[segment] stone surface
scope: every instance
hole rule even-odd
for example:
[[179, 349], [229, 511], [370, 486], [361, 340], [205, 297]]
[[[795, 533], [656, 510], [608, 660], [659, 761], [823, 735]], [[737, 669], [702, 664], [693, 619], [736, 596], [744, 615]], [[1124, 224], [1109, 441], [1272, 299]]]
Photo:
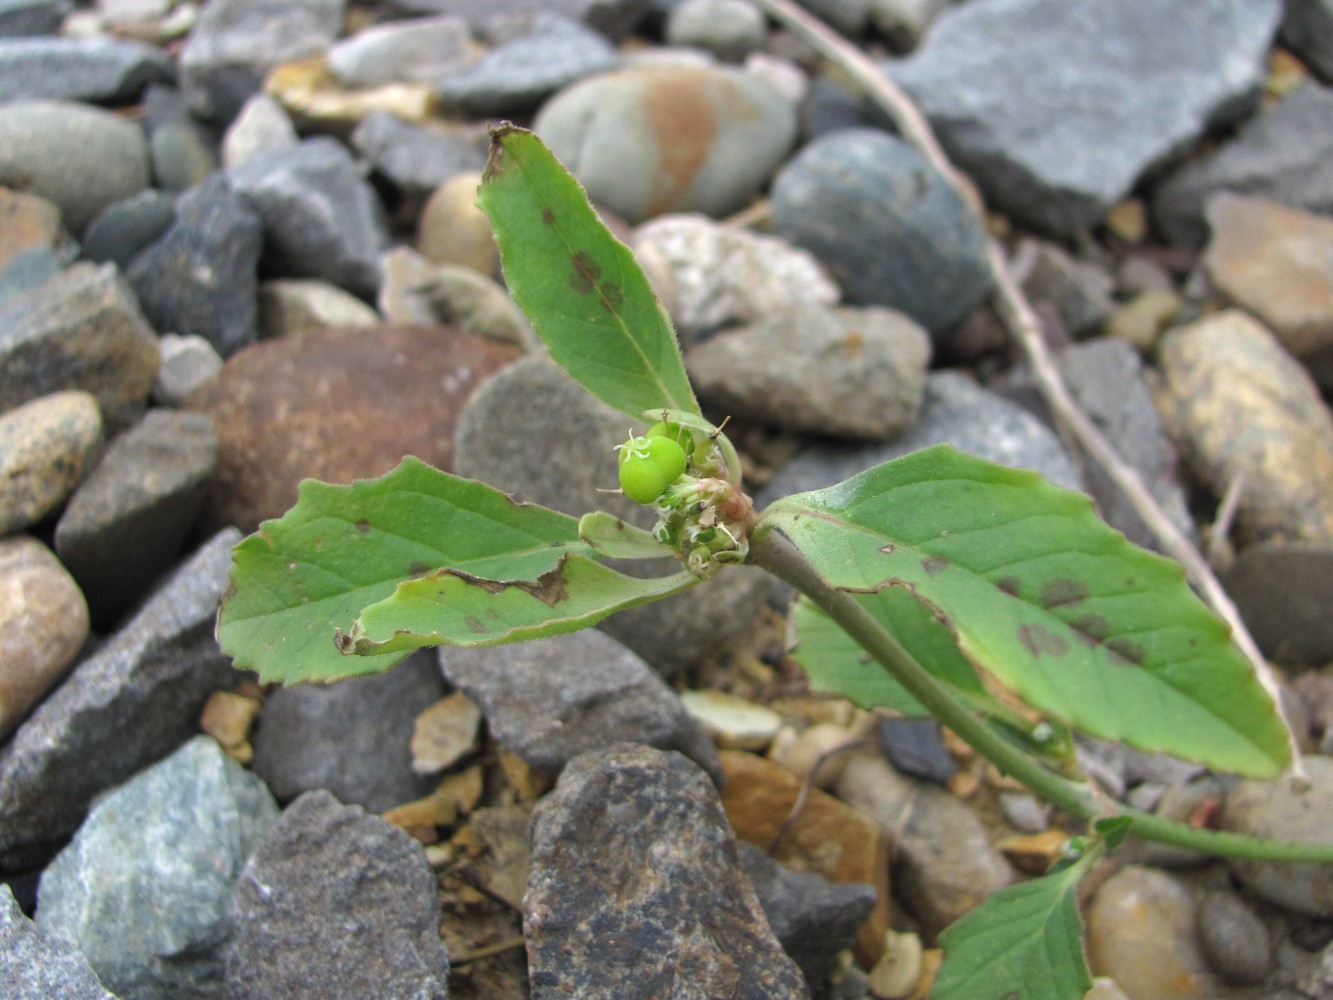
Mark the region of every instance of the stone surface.
[[685, 0], [672, 6], [665, 24], [665, 39], [668, 45], [703, 49], [725, 62], [741, 62], [750, 54], [763, 46], [767, 31], [764, 17], [757, 7], [742, 0]]
[[716, 689], [707, 688], [682, 691], [679, 696], [688, 713], [720, 747], [763, 752], [772, 743], [784, 724], [784, 719], [778, 712], [740, 696]]
[[264, 225], [264, 267], [271, 276], [319, 278], [371, 299], [379, 283], [378, 257], [388, 240], [379, 202], [345, 146], [328, 136], [315, 136], [294, 147], [256, 153], [228, 171], [233, 189], [255, 207]]
[[1193, 247], [1203, 246], [1208, 235], [1204, 209], [1211, 194], [1224, 190], [1261, 197], [1307, 211], [1326, 214], [1333, 211], [1333, 90], [1309, 81], [1291, 92], [1276, 106], [1253, 117], [1237, 136], [1209, 155], [1182, 166], [1154, 189], [1151, 203], [1154, 226], [1171, 241]]
[[72, 6], [67, 0], [0, 0], [0, 36], [7, 37], [42, 36], [56, 33], [62, 19], [69, 14]]
[[446, 693], [431, 653], [419, 653], [382, 675], [346, 679], [326, 685], [296, 685], [275, 690], [265, 701], [257, 730], [251, 739], [256, 750], [252, 765], [282, 803], [319, 788], [329, 791], [342, 802], [378, 813], [429, 794], [439, 781], [413, 772], [410, 746], [416, 717]]
[[1206, 894], [1199, 902], [1197, 930], [1200, 945], [1209, 965], [1229, 982], [1242, 985], [1257, 985], [1264, 982], [1274, 966], [1274, 952], [1267, 929], [1262, 921], [1239, 896], [1227, 890], [1213, 890]]
[[[955, 164], [977, 181], [991, 206], [1034, 229], [1067, 238], [1099, 221], [1145, 172], [1173, 157], [1207, 130], [1233, 121], [1256, 105], [1264, 78], [1264, 61], [1281, 13], [1277, 0], [1232, 3], [1221, 0], [1128, 0], [1114, 4], [1057, 0], [1001, 0], [980, 5], [950, 7], [934, 22], [920, 49], [910, 58], [887, 66], [888, 73], [917, 100]], [[1149, 25], [1170, 25], [1171, 30], [1149, 30]]]
[[29, 528], [59, 509], [79, 483], [103, 442], [103, 424], [97, 400], [87, 392], [65, 391], [42, 396], [0, 415], [0, 537]]
[[441, 913], [436, 879], [420, 846], [396, 827], [353, 806], [343, 806], [327, 792], [311, 792], [290, 805], [272, 827], [241, 874], [235, 893], [234, 934], [227, 955], [223, 995], [231, 1000], [253, 1000], [306, 995], [342, 1000], [373, 996], [385, 1000], [448, 1000], [449, 957], [439, 935]]
[[161, 363], [153, 388], [153, 398], [162, 405], [175, 408], [182, 406], [189, 395], [219, 375], [223, 366], [222, 358], [208, 341], [196, 335], [163, 334], [159, 339]]
[[235, 530], [218, 533], [178, 568], [125, 626], [75, 666], [62, 685], [33, 712], [0, 752], [0, 871], [20, 871], [50, 857], [82, 820], [94, 797], [170, 752], [195, 733], [197, 716], [209, 693], [234, 684], [238, 677], [212, 637], [217, 607], [228, 580], [232, 546], [241, 538]]
[[[1242, 781], [1226, 798], [1222, 828], [1252, 836], [1329, 844], [1332, 833], [1326, 819], [1333, 807], [1333, 758], [1307, 754], [1304, 762], [1312, 785], [1307, 792], [1294, 791], [1286, 781], [1263, 782], [1251, 780]], [[1228, 864], [1231, 871], [1247, 888], [1266, 901], [1285, 909], [1326, 918], [1333, 914], [1333, 873], [1328, 865], [1268, 862], [1243, 859], [1229, 859]]]
[[469, 171], [448, 179], [432, 192], [423, 207], [418, 223], [416, 249], [424, 256], [435, 263], [465, 266], [488, 278], [498, 272], [499, 256], [488, 219], [475, 203], [481, 176], [480, 171]]
[[1096, 333], [1114, 310], [1113, 292], [1114, 279], [1105, 269], [1087, 261], [1073, 257], [1055, 244], [1044, 241], [1025, 240], [1018, 248], [1010, 265], [1030, 302], [1039, 309], [1044, 302], [1054, 308], [1064, 329], [1071, 336], [1081, 339]]
[[167, 121], [153, 128], [150, 135], [150, 153], [154, 178], [158, 187], [162, 190], [176, 192], [185, 191], [204, 181], [218, 166], [217, 156], [211, 143], [193, 123], [180, 121]]
[[177, 198], [174, 223], [160, 238], [135, 256], [126, 271], [145, 315], [157, 330], [204, 336], [224, 358], [256, 340], [257, 268], [263, 243], [263, 228], [259, 214], [234, 192], [224, 173], [214, 173], [208, 180]]
[[687, 368], [698, 394], [718, 412], [751, 419], [794, 431], [833, 437], [881, 440], [895, 437], [913, 426], [920, 409], [932, 346], [928, 334], [910, 318], [894, 310], [876, 308], [832, 310], [807, 306], [793, 308], [753, 326], [723, 333], [693, 347], [686, 356]]
[[1228, 310], [1172, 331], [1164, 338], [1160, 354], [1166, 427], [1196, 473], [1220, 498], [1243, 470], [1245, 478], [1237, 510], [1237, 529], [1244, 540], [1298, 540], [1325, 543], [1333, 540], [1333, 419], [1308, 375], [1265, 328], [1240, 311]]
[[556, 775], [577, 755], [627, 741], [682, 752], [719, 781], [722, 773], [713, 744], [687, 712], [678, 697], [642, 659], [597, 629], [584, 631], [507, 646], [440, 650], [439, 657], [444, 676], [481, 708], [492, 737], [506, 749], [520, 756], [529, 766]]
[[213, 739], [200, 735], [98, 801], [71, 842], [43, 872], [38, 892], [37, 925], [44, 932], [79, 946], [103, 983], [122, 995], [163, 1000], [207, 995], [215, 990], [222, 970], [222, 951], [231, 929], [231, 896], [243, 865], [277, 815], [277, 806], [261, 781], [229, 759]]
[[555, 790], [537, 807], [532, 826], [532, 869], [525, 898], [524, 931], [528, 942], [530, 983], [534, 1000], [605, 997], [613, 993], [627, 1000], [667, 995], [702, 998], [723, 995], [750, 1000], [808, 996], [802, 974], [777, 942], [740, 863], [737, 848], [713, 786], [699, 769], [678, 754], [633, 747], [583, 754], [569, 764]]
[[0, 644], [0, 741], [8, 738], [38, 701], [64, 677], [88, 638], [89, 626], [88, 606], [73, 579], [48, 548], [35, 538], [21, 535], [0, 540]]
[[1187, 890], [1172, 876], [1153, 869], [1131, 866], [1116, 873], [1099, 888], [1087, 912], [1088, 960], [1093, 975], [1112, 977], [1133, 1000], [1203, 1000], [1218, 995], [1219, 985], [1209, 972], [1195, 936], [1196, 903]]
[[111, 261], [124, 270], [137, 253], [144, 250], [165, 234], [174, 222], [176, 198], [168, 193], [154, 189], [146, 189], [109, 205], [98, 213], [83, 231], [83, 257], [99, 263]]
[[840, 290], [811, 255], [780, 239], [722, 225], [702, 215], [682, 214], [660, 217], [637, 228], [633, 241], [635, 253], [672, 319], [684, 347], [694, 343], [699, 335], [732, 325], [752, 323], [802, 305], [835, 306]]
[[453, 464], [452, 431], [463, 403], [477, 383], [516, 356], [512, 348], [444, 327], [414, 328], [376, 327], [367, 329], [319, 330], [255, 344], [229, 359], [220, 377], [190, 398], [188, 407], [210, 415], [219, 434], [218, 467], [204, 517], [208, 524], [235, 524], [251, 532], [266, 518], [279, 516], [297, 501], [297, 483], [306, 476], [340, 484], [381, 475], [409, 453], [446, 470]]
[[303, 133], [317, 133], [325, 135], [344, 135], [352, 131], [367, 116], [376, 112], [387, 112], [410, 123], [425, 124], [435, 116], [439, 101], [426, 84], [400, 83], [387, 84], [367, 90], [340, 87], [322, 54], [276, 66], [269, 74], [264, 84], [265, 92], [277, 101]]
[[101, 37], [81, 39], [56, 37], [12, 39], [0, 37], [0, 103], [27, 100], [63, 100], [112, 105], [135, 102], [148, 84], [169, 82], [175, 77], [171, 59], [159, 48], [139, 42]]
[[0, 885], [0, 980], [6, 984], [7, 994], [12, 1000], [48, 1000], [57, 996], [63, 1000], [117, 1000], [100, 983], [87, 960], [77, 948], [60, 939], [41, 933], [21, 911], [8, 885]]
[[140, 126], [104, 110], [73, 102], [33, 100], [0, 105], [0, 185], [15, 186], [46, 198], [60, 207], [63, 224], [76, 237], [98, 212], [112, 203], [145, 189], [149, 183], [149, 160], [147, 143]]
[[1318, 664], [1333, 661], [1333, 623], [1327, 613], [1333, 581], [1333, 546], [1308, 543], [1263, 542], [1243, 548], [1222, 578], [1228, 592], [1255, 640], [1268, 657], [1284, 664]]
[[143, 318], [131, 290], [113, 266], [78, 263], [29, 292], [0, 303], [0, 412], [46, 394], [67, 389], [84, 390], [96, 397], [105, 422], [112, 428], [125, 425], [148, 396], [160, 361], [155, 334]]
[[132, 428], [114, 440], [100, 462], [76, 490], [55, 528], [55, 549], [87, 597], [94, 624], [103, 630], [146, 594], [152, 583], [172, 567], [202, 506], [208, 481], [216, 464], [216, 436], [211, 421], [201, 414], [153, 409]]
[[354, 328], [374, 327], [381, 322], [378, 313], [360, 299], [326, 282], [294, 279], [280, 279], [263, 283], [259, 289], [258, 312], [259, 334], [262, 339], [270, 340], [323, 327]]
[[223, 164], [229, 169], [237, 166], [256, 153], [297, 146], [300, 141], [292, 121], [280, 103], [267, 95], [259, 94], [248, 99], [226, 131], [222, 147]]
[[427, 197], [440, 185], [461, 174], [479, 172], [485, 163], [486, 136], [484, 132], [472, 126], [410, 123], [386, 111], [373, 111], [361, 120], [352, 133], [352, 145], [401, 196], [414, 204]]
[[699, 212], [716, 217], [738, 210], [756, 195], [790, 147], [795, 134], [795, 113], [788, 101], [764, 83], [738, 70], [700, 67], [648, 67], [605, 74], [564, 89], [542, 107], [533, 128], [587, 189], [591, 198], [633, 224], [667, 212]]
[[411, 18], [372, 25], [334, 44], [327, 53], [329, 67], [340, 82], [348, 86], [367, 88], [395, 82], [429, 83], [452, 71], [466, 67], [477, 59], [480, 53], [469, 32], [466, 20], [458, 15], [443, 15], [429, 18]]
[[1280, 34], [1282, 41], [1306, 62], [1318, 74], [1326, 81], [1333, 81], [1333, 4], [1326, 0], [1287, 0]]
[[983, 226], [958, 195], [916, 150], [900, 139], [878, 129], [850, 129], [825, 136], [802, 149], [775, 177], [771, 194], [775, 232], [811, 252], [838, 282], [849, 304], [887, 306], [908, 314], [937, 337], [953, 327], [988, 294], [990, 282]]
[[503, 287], [468, 267], [434, 263], [407, 247], [399, 246], [383, 256], [382, 265], [384, 278], [378, 298], [378, 306], [388, 322], [409, 325], [445, 323], [529, 351], [534, 350], [539, 343], [526, 317]]
[[0, 187], [0, 272], [21, 255], [35, 248], [43, 247], [57, 249], [63, 238], [59, 211], [53, 203], [42, 197]]

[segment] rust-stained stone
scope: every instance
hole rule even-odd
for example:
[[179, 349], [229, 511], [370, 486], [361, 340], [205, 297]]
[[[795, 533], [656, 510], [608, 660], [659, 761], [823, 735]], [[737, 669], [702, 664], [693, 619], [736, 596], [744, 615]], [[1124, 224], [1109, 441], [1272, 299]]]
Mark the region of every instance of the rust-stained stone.
[[36, 195], [0, 187], [0, 270], [26, 251], [40, 247], [55, 247], [63, 235], [59, 209], [49, 201]]
[[306, 476], [337, 484], [382, 475], [408, 454], [446, 470], [452, 465], [454, 429], [462, 406], [480, 381], [519, 356], [516, 349], [446, 327], [379, 327], [349, 330], [313, 330], [247, 347], [229, 358], [219, 378], [190, 397], [186, 407], [209, 414], [219, 435], [218, 466], [204, 519], [207, 525], [233, 524], [249, 532], [264, 519], [279, 516], [296, 502], [298, 482]]

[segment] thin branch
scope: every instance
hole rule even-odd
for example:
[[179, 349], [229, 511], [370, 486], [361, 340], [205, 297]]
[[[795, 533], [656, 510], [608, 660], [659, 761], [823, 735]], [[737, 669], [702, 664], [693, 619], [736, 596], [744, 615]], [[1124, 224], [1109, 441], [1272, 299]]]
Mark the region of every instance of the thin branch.
[[[1135, 469], [1119, 456], [1114, 446], [1071, 398], [1042, 334], [1038, 320], [1009, 269], [1002, 246], [991, 237], [986, 249], [993, 280], [992, 305], [1010, 338], [1019, 346], [1031, 367], [1038, 388], [1058, 423], [1065, 427], [1119, 489], [1168, 555], [1177, 560], [1209, 606], [1230, 626], [1237, 646], [1251, 663], [1257, 677], [1279, 713], [1283, 714], [1277, 680], [1232, 602], [1199, 550], [1163, 511]], [[901, 136], [920, 151], [983, 220], [985, 205], [973, 183], [953, 166], [915, 103], [865, 54], [790, 0], [755, 0], [758, 5], [816, 49], [822, 57], [837, 65], [890, 117]], [[1298, 787], [1308, 784], [1293, 730], [1287, 725], [1292, 761], [1290, 777]]]

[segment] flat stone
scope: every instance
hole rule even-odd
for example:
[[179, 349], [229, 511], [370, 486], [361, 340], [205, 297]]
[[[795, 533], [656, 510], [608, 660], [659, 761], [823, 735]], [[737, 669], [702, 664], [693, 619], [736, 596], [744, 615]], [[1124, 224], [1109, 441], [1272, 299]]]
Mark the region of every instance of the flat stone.
[[242, 867], [279, 811], [263, 782], [231, 760], [211, 737], [199, 736], [97, 801], [72, 841], [43, 872], [38, 891], [37, 926], [44, 932], [78, 945], [101, 980], [122, 995], [162, 1000], [201, 994], [220, 979], [224, 945], [231, 929], [231, 897]]
[[113, 265], [96, 265], [80, 262], [33, 290], [0, 303], [0, 413], [37, 397], [62, 390], [83, 390], [96, 397], [105, 422], [112, 428], [125, 425], [146, 400], [161, 360], [155, 334], [143, 317], [129, 287]]
[[502, 9], [491, 0], [395, 0], [392, 6], [416, 13], [435, 12], [445, 9], [465, 18], [474, 34], [486, 34], [497, 28], [502, 29], [506, 22], [530, 20], [542, 12], [554, 13], [585, 24], [617, 42], [637, 26], [650, 5], [650, 0], [506, 0]]
[[485, 163], [486, 132], [472, 125], [414, 124], [388, 112], [376, 110], [366, 115], [352, 132], [351, 144], [403, 197], [416, 201], [424, 200], [439, 186], [464, 173], [479, 173]]
[[170, 57], [160, 48], [139, 42], [101, 37], [89, 38], [0, 38], [0, 103], [24, 100], [63, 100], [112, 105], [135, 102], [148, 85], [174, 81], [174, 69]]
[[507, 646], [441, 650], [438, 657], [446, 679], [480, 706], [493, 739], [531, 766], [555, 776], [577, 755], [626, 741], [682, 752], [719, 781], [722, 773], [712, 742], [690, 716], [678, 697], [643, 660], [608, 636], [594, 629], [584, 631]]
[[265, 94], [257, 94], [247, 100], [225, 133], [222, 146], [222, 162], [229, 169], [237, 166], [257, 152], [296, 147], [300, 141], [291, 119], [278, 101]]
[[40, 522], [63, 504], [83, 477], [103, 439], [102, 417], [95, 398], [86, 392], [70, 391], [45, 395], [0, 415], [0, 536], [20, 531]]
[[467, 267], [435, 263], [407, 247], [400, 246], [385, 254], [382, 260], [383, 280], [378, 298], [380, 310], [388, 321], [404, 325], [445, 323], [529, 351], [536, 349], [539, 342], [527, 318], [505, 289], [496, 282]]
[[46, 36], [56, 33], [62, 20], [70, 13], [72, 6], [67, 0], [0, 0], [0, 37]]
[[329, 67], [342, 84], [353, 87], [367, 88], [395, 82], [429, 83], [448, 73], [473, 64], [482, 52], [473, 40], [465, 19], [458, 15], [442, 15], [438, 17], [401, 19], [372, 25], [336, 43], [327, 53]]
[[216, 463], [216, 435], [211, 421], [203, 414], [153, 409], [137, 424], [114, 440], [94, 471], [79, 485], [56, 526], [55, 549], [88, 599], [91, 614], [99, 629], [104, 629], [146, 594], [154, 582], [172, 567], [203, 504], [207, 485]]
[[806, 146], [783, 167], [774, 181], [771, 193], [775, 233], [812, 253], [840, 285], [848, 304], [886, 306], [904, 312], [938, 337], [957, 325], [985, 296], [991, 287], [985, 233], [979, 219], [921, 154], [902, 140], [878, 129], [850, 129], [830, 134]]
[[362, 300], [328, 283], [314, 280], [278, 279], [260, 284], [258, 304], [260, 338], [268, 340], [325, 327], [348, 328], [363, 328], [377, 326], [381, 321], [378, 313]]
[[1245, 479], [1237, 510], [1237, 527], [1243, 540], [1333, 541], [1333, 419], [1308, 374], [1280, 345], [1270, 332], [1244, 313], [1231, 309], [1172, 331], [1164, 338], [1160, 353], [1166, 425], [1186, 461], [1219, 498], [1243, 472]]
[[1243, 548], [1223, 577], [1226, 588], [1256, 642], [1269, 658], [1284, 664], [1320, 664], [1333, 660], [1333, 623], [1326, 611], [1331, 600], [1330, 583], [1333, 579], [1333, 546], [1308, 543], [1261, 542]]
[[341, 86], [329, 68], [326, 58], [321, 54], [282, 64], [272, 70], [265, 81], [264, 92], [279, 103], [303, 134], [345, 135], [353, 131], [360, 122], [373, 113], [386, 112], [409, 123], [426, 124], [437, 118], [439, 101], [427, 84], [391, 83], [368, 89], [351, 89]]
[[0, 661], [0, 741], [7, 738], [36, 704], [64, 677], [89, 636], [88, 606], [73, 579], [48, 548], [35, 538], [23, 535], [0, 539], [0, 635], [4, 636], [5, 656]]
[[196, 720], [209, 693], [236, 685], [238, 677], [213, 637], [217, 608], [227, 583], [232, 547], [241, 537], [233, 530], [219, 533], [182, 564], [143, 606], [133, 619], [78, 664], [59, 687], [41, 703], [0, 750], [0, 871], [21, 871], [52, 856], [83, 819], [94, 797], [172, 751], [197, 731]]
[[681, 969], [689, 969], [686, 996], [729, 996], [747, 1000], [809, 996], [802, 974], [776, 940], [740, 862], [733, 837], [714, 788], [704, 773], [677, 753], [630, 747], [582, 754], [568, 765], [556, 789], [537, 806], [532, 826], [532, 867], [524, 909], [524, 932], [529, 946], [529, 976], [534, 1000], [615, 996], [629, 1000], [661, 996], [682, 990]]
[[235, 524], [253, 532], [263, 519], [279, 516], [296, 502], [299, 481], [308, 477], [339, 484], [382, 475], [409, 453], [446, 470], [453, 465], [453, 433], [463, 404], [480, 381], [517, 357], [513, 348], [445, 327], [374, 328], [314, 330], [252, 345], [229, 358], [220, 377], [190, 398], [188, 408], [210, 415], [219, 434], [218, 467], [204, 517], [207, 524]]
[[698, 67], [648, 67], [603, 74], [562, 90], [541, 108], [533, 128], [586, 188], [591, 198], [633, 224], [667, 212], [699, 212], [720, 217], [744, 207], [759, 192], [788, 151], [795, 136], [795, 111], [786, 99], [762, 81], [735, 69]]
[[1234, 121], [1256, 106], [1265, 76], [1265, 60], [1282, 11], [1278, 0], [1253, 0], [1240, 4], [1191, 0], [1128, 0], [1115, 5], [1061, 0], [1001, 0], [980, 5], [950, 7], [934, 22], [920, 49], [906, 60], [888, 63], [886, 70], [917, 101], [955, 163], [978, 183], [992, 207], [1038, 231], [1068, 238], [1099, 221], [1144, 173], [1170, 159], [1208, 130]]
[[61, 939], [42, 934], [30, 920], [24, 916], [7, 884], [0, 884], [0, 980], [5, 982], [10, 1000], [48, 1000], [54, 996], [65, 1000], [117, 1000], [112, 993], [107, 992], [78, 948]]

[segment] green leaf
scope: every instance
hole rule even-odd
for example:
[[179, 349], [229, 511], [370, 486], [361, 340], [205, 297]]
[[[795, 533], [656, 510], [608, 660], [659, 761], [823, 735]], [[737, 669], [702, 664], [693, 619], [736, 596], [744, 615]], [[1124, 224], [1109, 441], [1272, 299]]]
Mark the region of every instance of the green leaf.
[[255, 670], [263, 681], [327, 680], [387, 670], [402, 655], [368, 659], [342, 655], [334, 644], [334, 626], [349, 626], [363, 608], [389, 597], [401, 581], [445, 566], [479, 576], [534, 580], [557, 565], [562, 555], [590, 551], [580, 539], [576, 519], [533, 505], [517, 503], [493, 487], [440, 472], [415, 458], [406, 458], [395, 470], [380, 478], [337, 487], [311, 480], [301, 483], [298, 503], [280, 519], [268, 521], [235, 548], [231, 587], [222, 605], [217, 632], [219, 643], [241, 669]]
[[686, 571], [662, 578], [642, 579], [626, 576], [583, 555], [565, 554], [554, 568], [532, 581], [483, 579], [456, 569], [444, 569], [400, 585], [390, 597], [365, 609], [340, 644], [344, 649], [364, 655], [409, 650], [430, 645], [487, 646], [561, 634], [592, 626], [613, 612], [667, 596], [700, 582]]
[[578, 529], [580, 537], [597, 553], [607, 558], [634, 559], [659, 559], [672, 557], [674, 553], [672, 549], [657, 540], [651, 532], [633, 525], [614, 515], [601, 511], [585, 514], [579, 521]]
[[1092, 734], [1205, 762], [1213, 767], [1258, 777], [1276, 777], [1289, 761], [1286, 729], [1247, 661], [1230, 642], [1229, 630], [1192, 594], [1177, 564], [1135, 547], [1098, 520], [1086, 495], [1058, 489], [1030, 472], [995, 465], [939, 445], [879, 466], [831, 488], [781, 499], [764, 512], [759, 530], [773, 526], [789, 536], [829, 586], [859, 594], [902, 587], [951, 628], [963, 653], [1030, 704]]
[[672, 325], [630, 250], [612, 236], [590, 205], [583, 189], [533, 133], [508, 124], [493, 128], [491, 148], [477, 203], [490, 219], [501, 253], [504, 273], [510, 292], [558, 363], [592, 394], [632, 417], [646, 410], [674, 409], [699, 413]]
[[946, 929], [940, 937], [946, 955], [929, 1000], [1079, 1000], [1093, 985], [1082, 951], [1082, 927], [1075, 896], [1077, 884], [1093, 855], [1089, 855], [1076, 864], [1052, 874], [1002, 889]]

